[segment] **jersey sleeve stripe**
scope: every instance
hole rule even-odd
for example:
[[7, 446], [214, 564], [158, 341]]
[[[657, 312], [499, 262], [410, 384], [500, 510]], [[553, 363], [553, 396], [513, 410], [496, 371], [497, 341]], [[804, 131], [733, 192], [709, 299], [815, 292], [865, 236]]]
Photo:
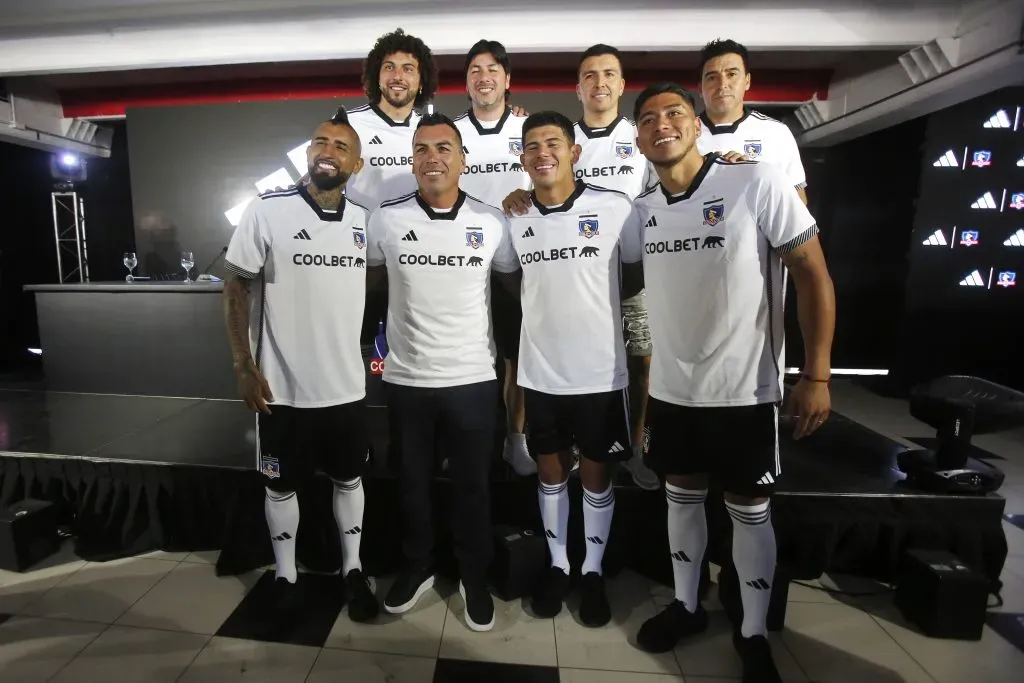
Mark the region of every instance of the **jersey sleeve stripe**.
[[290, 188], [286, 188], [279, 190], [274, 190], [265, 192], [258, 195], [259, 199], [265, 199], [281, 197], [287, 197], [297, 195], [298, 191], [297, 187], [292, 187]]
[[500, 208], [492, 205], [475, 196], [465, 192], [467, 198], [475, 201], [480, 204], [499, 211], [503, 211]]
[[364, 204], [357, 202], [346, 196], [345, 201], [368, 212], [371, 211]]
[[642, 192], [637, 196], [637, 199], [647, 196], [654, 192], [654, 191], [660, 187], [660, 182], [656, 182], [656, 183]]
[[795, 188], [800, 189], [804, 189], [808, 186], [807, 182], [801, 182], [797, 184], [796, 183]]
[[781, 255], [789, 253], [798, 248], [820, 233], [818, 227], [815, 223], [799, 235], [782, 245], [775, 248], [776, 252]]
[[628, 199], [629, 198], [627, 194], [619, 190], [613, 188], [609, 188], [590, 184], [591, 183], [584, 183], [587, 188], [596, 191], [613, 193], [622, 195]]
[[356, 113], [370, 110], [370, 104], [364, 104], [351, 109], [346, 110], [348, 114]]
[[459, 121], [468, 117], [468, 111], [467, 111], [457, 116], [453, 119], [453, 123]]
[[225, 260], [224, 263], [226, 269], [240, 278], [250, 280], [255, 280], [260, 274], [251, 272], [229, 261]]
[[405, 195], [395, 198], [388, 200], [383, 201], [380, 205], [381, 208], [398, 205], [407, 201], [411, 199], [415, 196], [416, 192], [415, 191]]

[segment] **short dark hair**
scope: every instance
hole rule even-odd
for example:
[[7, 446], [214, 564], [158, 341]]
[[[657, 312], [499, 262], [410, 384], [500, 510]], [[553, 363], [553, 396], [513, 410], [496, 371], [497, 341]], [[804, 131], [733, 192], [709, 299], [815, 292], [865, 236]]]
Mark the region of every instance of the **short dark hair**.
[[431, 51], [421, 39], [407, 34], [400, 27], [393, 32], [385, 34], [378, 38], [364, 62], [362, 80], [364, 92], [372, 104], [378, 104], [382, 96], [379, 80], [380, 70], [386, 57], [397, 52], [403, 52], [413, 55], [418, 63], [420, 75], [420, 91], [415, 98], [414, 105], [419, 108], [430, 101], [436, 92], [438, 84], [438, 70]]
[[727, 54], [737, 54], [741, 59], [743, 66], [745, 72], [749, 72], [748, 63], [748, 58], [749, 54], [747, 48], [741, 44], [731, 39], [717, 39], [709, 42], [703, 47], [700, 53], [700, 63], [698, 81], [703, 80], [703, 70], [708, 61]]
[[605, 44], [595, 44], [584, 51], [580, 57], [577, 70], [579, 76], [579, 71], [585, 60], [594, 57], [604, 55], [613, 55], [619, 63], [620, 71], [622, 71], [623, 65], [620, 51], [616, 48]]
[[696, 111], [696, 99], [692, 93], [673, 82], [660, 82], [649, 85], [640, 92], [634, 104], [633, 113], [633, 120], [638, 121], [643, 106], [648, 100], [661, 94], [666, 94], [666, 93], [679, 95], [689, 106], [692, 110]]
[[346, 109], [342, 106], [340, 106], [334, 116], [324, 123], [329, 123], [337, 125], [340, 124], [349, 125], [349, 121]]
[[532, 130], [541, 127], [550, 125], [558, 127], [565, 133], [566, 137], [570, 144], [575, 144], [574, 124], [563, 114], [559, 112], [550, 110], [534, 112], [528, 116], [522, 127], [522, 138], [524, 145], [528, 133]]
[[451, 128], [454, 132], [461, 151], [463, 144], [462, 137], [460, 131], [453, 121], [443, 113], [435, 112], [423, 116], [420, 120], [416, 128], [417, 132], [421, 128], [431, 126], [445, 125]]
[[[478, 56], [482, 54], [491, 54], [497, 63], [501, 65], [506, 75], [511, 75], [511, 61], [503, 44], [497, 41], [485, 39], [481, 39], [472, 46], [467, 54], [465, 59], [464, 72], [468, 72], [471, 62]], [[505, 89], [505, 97], [509, 97], [510, 89]]]

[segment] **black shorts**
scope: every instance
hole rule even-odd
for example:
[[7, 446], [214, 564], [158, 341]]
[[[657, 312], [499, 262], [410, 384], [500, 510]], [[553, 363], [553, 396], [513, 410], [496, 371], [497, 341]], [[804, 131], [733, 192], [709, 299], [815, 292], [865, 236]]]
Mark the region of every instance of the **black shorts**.
[[574, 442], [579, 447], [582, 457], [595, 462], [615, 462], [628, 460], [632, 455], [627, 392], [623, 390], [581, 395], [555, 395], [524, 389], [526, 421], [529, 426], [528, 442], [535, 453], [543, 455], [568, 451]]
[[272, 414], [259, 413], [258, 418], [257, 441], [257, 466], [269, 489], [285, 492], [296, 490], [297, 486], [320, 470], [336, 481], [345, 481], [360, 476], [367, 459], [369, 444], [365, 402], [361, 400], [356, 402], [320, 408], [299, 408], [269, 404]]
[[778, 405], [774, 403], [729, 407], [688, 407], [671, 404], [651, 397], [648, 401], [644, 434], [645, 464], [661, 476], [706, 474], [716, 477], [724, 491], [751, 497], [767, 496], [772, 493], [781, 471], [778, 443]]
[[491, 289], [491, 301], [492, 323], [496, 346], [501, 357], [515, 361], [518, 357], [522, 316], [521, 304], [513, 295], [506, 290], [496, 278], [492, 278]]

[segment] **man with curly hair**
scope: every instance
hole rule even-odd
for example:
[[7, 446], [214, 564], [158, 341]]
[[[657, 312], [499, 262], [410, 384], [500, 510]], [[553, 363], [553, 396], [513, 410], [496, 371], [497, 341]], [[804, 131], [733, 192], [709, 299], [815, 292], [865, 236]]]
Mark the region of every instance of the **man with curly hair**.
[[411, 167], [411, 154], [413, 134], [422, 115], [413, 108], [421, 108], [434, 97], [438, 83], [438, 73], [431, 51], [423, 41], [398, 29], [379, 37], [364, 62], [362, 81], [368, 104], [348, 110], [348, 120], [359, 136], [363, 152], [363, 169], [353, 176], [345, 193], [355, 201], [374, 211], [382, 202], [415, 191], [417, 186]]

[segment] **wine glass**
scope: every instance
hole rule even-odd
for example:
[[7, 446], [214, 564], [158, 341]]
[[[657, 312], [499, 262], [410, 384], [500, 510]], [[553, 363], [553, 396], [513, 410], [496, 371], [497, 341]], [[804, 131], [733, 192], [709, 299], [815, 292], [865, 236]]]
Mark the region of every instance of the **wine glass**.
[[185, 251], [181, 253], [180, 263], [185, 272], [185, 282], [191, 282], [190, 275], [189, 276], [190, 271], [194, 266], [194, 256], [192, 251]]
[[134, 280], [133, 272], [137, 265], [137, 258], [135, 252], [125, 252], [123, 256], [123, 264], [129, 271], [129, 273], [124, 280], [130, 282]]

